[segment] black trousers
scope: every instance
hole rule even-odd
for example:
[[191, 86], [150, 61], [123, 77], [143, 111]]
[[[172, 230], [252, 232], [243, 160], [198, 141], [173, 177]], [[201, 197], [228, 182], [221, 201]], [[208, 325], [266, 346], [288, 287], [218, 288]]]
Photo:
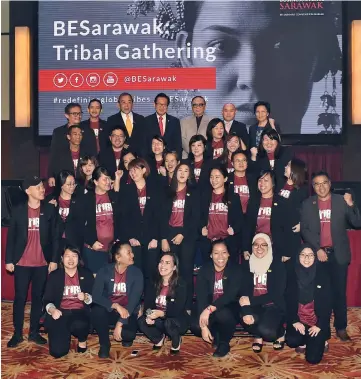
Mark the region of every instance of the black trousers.
[[256, 306], [252, 307], [251, 314], [255, 321], [253, 325], [248, 325], [243, 322], [243, 318], [241, 318], [241, 322], [245, 329], [256, 338], [261, 338], [268, 342], [273, 342], [284, 335], [284, 328], [283, 324], [284, 318], [283, 311], [274, 305], [267, 305], [265, 306]]
[[156, 249], [148, 249], [149, 242], [143, 244], [140, 240], [141, 246], [131, 247], [134, 254], [134, 262], [135, 266], [142, 270], [145, 279], [152, 280], [155, 276], [157, 272], [158, 263], [160, 254], [160, 249], [159, 245]]
[[[235, 264], [239, 264], [240, 239], [240, 235], [232, 235], [234, 236], [229, 236], [226, 238], [224, 240], [227, 246], [230, 256], [230, 261]], [[202, 236], [200, 236], [198, 242], [202, 253], [203, 263], [204, 264], [210, 260], [211, 249], [211, 245], [212, 241], [206, 237]]]
[[196, 247], [196, 243], [195, 239], [189, 239], [185, 237], [180, 245], [174, 245], [171, 241], [176, 235], [181, 233], [181, 228], [175, 228], [169, 227], [169, 234], [167, 239], [171, 249], [171, 251], [177, 255], [179, 259], [179, 269], [180, 275], [185, 281], [187, 285], [187, 296], [186, 309], [190, 310], [192, 306], [193, 300], [194, 289], [193, 272]]
[[54, 320], [51, 315], [46, 315], [45, 325], [48, 331], [49, 347], [49, 354], [56, 358], [59, 358], [68, 354], [70, 347], [71, 339], [71, 335], [77, 338], [79, 342], [85, 342], [88, 336], [90, 325], [89, 313], [82, 309], [69, 310], [65, 309], [61, 309], [62, 315], [58, 320]]
[[[217, 342], [217, 344], [222, 343], [228, 344], [232, 338], [235, 331], [239, 316], [239, 304], [230, 304], [221, 309], [214, 312], [210, 314], [209, 319], [209, 323], [208, 327]], [[199, 323], [199, 316], [196, 311], [193, 313], [197, 316], [192, 317], [191, 331], [195, 335], [201, 337], [201, 329]]]
[[15, 333], [22, 335], [24, 319], [24, 311], [30, 282], [32, 285], [32, 290], [31, 294], [32, 298], [31, 304], [30, 325], [29, 333], [37, 333], [39, 329], [39, 323], [42, 312], [42, 300], [48, 273], [48, 266], [36, 267], [28, 267], [16, 265], [14, 273], [15, 289], [15, 296], [13, 306], [13, 321]]
[[297, 348], [295, 347], [306, 345], [306, 349], [305, 356], [307, 362], [313, 364], [318, 364], [322, 359], [324, 352], [325, 342], [327, 339], [327, 331], [321, 330], [317, 336], [312, 337], [308, 334], [309, 326], [305, 324], [305, 335], [303, 335], [296, 330], [292, 325], [288, 325], [286, 333], [286, 341], [287, 345], [291, 348]]
[[[114, 310], [112, 312], [108, 312], [107, 309], [94, 303], [91, 313], [91, 317], [92, 323], [99, 337], [99, 342], [100, 346], [110, 346], [110, 340], [109, 333], [110, 325], [115, 325], [119, 318], [119, 314]], [[135, 339], [137, 330], [137, 314], [132, 314], [128, 319], [128, 323], [123, 325], [122, 330], [121, 337], [124, 342], [131, 342]]]
[[185, 334], [189, 328], [190, 322], [190, 318], [188, 314], [178, 318], [168, 318], [162, 319], [158, 318], [155, 320], [155, 324], [149, 326], [146, 322], [146, 316], [141, 316], [138, 320], [138, 324], [140, 331], [146, 335], [154, 345], [160, 342], [164, 334], [168, 336], [172, 339], [173, 337]]

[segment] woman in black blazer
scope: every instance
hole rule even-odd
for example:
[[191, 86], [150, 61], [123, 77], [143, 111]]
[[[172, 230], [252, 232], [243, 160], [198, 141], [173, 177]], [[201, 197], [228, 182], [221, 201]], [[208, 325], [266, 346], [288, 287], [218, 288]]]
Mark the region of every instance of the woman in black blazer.
[[181, 339], [181, 335], [185, 334], [189, 327], [190, 323], [190, 317], [186, 311], [187, 293], [186, 283], [179, 277], [178, 268], [178, 259], [175, 254], [169, 252], [162, 255], [158, 265], [157, 276], [155, 280], [147, 285], [145, 289], [144, 308], [145, 314], [138, 319], [139, 328], [153, 343], [153, 350], [160, 350], [164, 343], [166, 335], [171, 338], [171, 354], [176, 354], [180, 351]]
[[310, 245], [305, 244], [299, 249], [299, 253], [296, 259], [295, 277], [296, 289], [292, 296], [288, 300], [286, 342], [289, 347], [296, 348], [296, 352], [305, 354], [306, 362], [313, 364], [318, 364], [322, 359], [324, 352], [328, 350], [328, 340], [330, 336], [331, 296], [331, 292], [329, 280], [322, 267], [316, 263], [316, 254]]
[[240, 282], [242, 279], [240, 275], [240, 266], [232, 264], [229, 260], [230, 255], [227, 246], [223, 240], [213, 242], [210, 254], [212, 261], [204, 264], [198, 272], [196, 286], [196, 311], [192, 313], [192, 324], [191, 329], [194, 334], [198, 336], [202, 336], [203, 340], [216, 346], [213, 357], [223, 357], [230, 351], [230, 347], [229, 343], [234, 333], [239, 317], [239, 307], [237, 301], [237, 296], [240, 289]]
[[70, 347], [71, 335], [75, 336], [78, 340], [77, 353], [84, 353], [87, 349], [87, 338], [90, 327], [90, 311], [89, 306], [92, 302], [92, 296], [91, 296], [94, 278], [91, 272], [84, 268], [78, 266], [80, 255], [79, 249], [67, 245], [62, 252], [62, 266], [64, 267], [50, 273], [47, 282], [43, 301], [46, 311], [45, 326], [48, 332], [49, 344], [49, 354], [58, 359], [68, 354]]
[[155, 135], [152, 139], [151, 148], [151, 152], [147, 160], [149, 165], [151, 174], [156, 177], [159, 175], [165, 175], [166, 173], [164, 162], [164, 156], [166, 149], [166, 143], [164, 139], [159, 135]]
[[249, 259], [252, 243], [253, 236], [258, 233], [265, 233], [271, 238], [272, 242], [274, 259], [283, 260], [291, 253], [289, 244], [290, 234], [292, 233], [291, 226], [287, 219], [287, 210], [279, 195], [274, 192], [275, 186], [275, 175], [273, 171], [262, 170], [257, 179], [258, 193], [251, 197], [247, 207], [246, 220], [246, 225], [243, 236], [243, 257], [247, 260]]
[[[109, 263], [109, 257], [108, 252], [111, 245], [118, 237], [119, 233], [119, 219], [118, 214], [119, 198], [118, 194], [111, 189], [111, 179], [107, 170], [102, 167], [98, 167], [93, 171], [92, 180], [88, 183], [89, 192], [84, 196], [83, 205], [85, 226], [83, 256], [85, 267], [96, 274], [100, 268]], [[116, 180], [120, 180], [119, 175]]]
[[141, 270], [134, 265], [134, 257], [131, 246], [127, 243], [116, 242], [111, 249], [112, 259], [114, 263], [106, 265], [99, 270], [94, 283], [92, 294], [94, 303], [91, 314], [94, 327], [99, 337], [100, 348], [98, 354], [99, 358], [109, 358], [110, 347], [109, 330], [111, 325], [115, 325], [113, 333], [114, 340], [122, 343], [123, 347], [131, 347], [136, 336], [137, 326], [137, 320], [140, 307], [140, 300], [143, 290], [143, 276]]
[[213, 118], [208, 124], [206, 132], [207, 141], [206, 152], [206, 156], [211, 159], [216, 159], [221, 156], [225, 147], [225, 143], [226, 133], [224, 121], [218, 118]]
[[197, 230], [199, 225], [200, 215], [200, 209], [199, 205], [200, 199], [198, 190], [195, 186], [195, 182], [192, 169], [187, 163], [181, 163], [176, 169], [173, 176], [170, 187], [166, 189], [161, 209], [161, 245], [163, 253], [171, 251], [176, 254], [180, 262], [179, 269], [181, 277], [186, 281], [188, 290], [187, 310], [191, 310], [193, 290], [193, 271], [195, 252], [195, 246], [198, 235]]
[[248, 332], [254, 335], [254, 341], [252, 348], [254, 352], [258, 353], [262, 352], [263, 340], [273, 343], [274, 350], [280, 350], [284, 348], [284, 330], [283, 323], [285, 315], [285, 308], [284, 295], [286, 280], [284, 266], [280, 261], [273, 258], [272, 247], [269, 236], [263, 233], [259, 233], [254, 236], [252, 243], [252, 254], [248, 262], [242, 266], [244, 278], [242, 279], [239, 303], [241, 307], [241, 320]]
[[132, 179], [132, 183], [124, 187], [120, 194], [122, 206], [120, 210], [120, 236], [122, 241], [129, 241], [134, 254], [135, 265], [141, 269], [146, 278], [153, 278], [158, 263], [160, 246], [158, 241], [160, 236], [160, 190], [157, 186], [155, 181], [149, 176], [150, 170], [147, 162], [141, 158], [137, 158], [128, 165], [130, 178]]
[[210, 173], [210, 183], [212, 188], [203, 194], [201, 199], [200, 220], [200, 224], [201, 236], [199, 241], [204, 263], [209, 260], [209, 253], [212, 240], [224, 239], [229, 250], [231, 259], [234, 263], [239, 264], [239, 250], [241, 246], [241, 234], [244, 224], [243, 215], [239, 196], [228, 190], [228, 172], [224, 166], [219, 166], [212, 169]]

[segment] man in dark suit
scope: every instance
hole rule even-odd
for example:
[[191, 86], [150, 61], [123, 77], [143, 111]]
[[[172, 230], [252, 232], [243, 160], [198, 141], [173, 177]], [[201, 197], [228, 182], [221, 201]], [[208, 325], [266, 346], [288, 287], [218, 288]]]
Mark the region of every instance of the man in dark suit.
[[319, 266], [325, 269], [330, 278], [332, 293], [332, 297], [334, 316], [334, 323], [337, 337], [344, 341], [351, 340], [346, 331], [347, 323], [347, 307], [346, 300], [347, 278], [348, 265], [351, 259], [351, 255], [347, 231], [350, 226], [357, 227], [361, 227], [361, 218], [360, 213], [352, 198], [351, 194], [346, 193], [344, 196], [331, 193], [331, 182], [327, 173], [322, 171], [313, 175], [312, 182], [316, 195], [305, 200], [301, 209], [301, 231], [304, 241], [312, 246], [317, 255]]
[[247, 148], [249, 143], [249, 138], [246, 126], [244, 123], [235, 120], [237, 110], [233, 103], [232, 105], [230, 102], [230, 104], [226, 104], [223, 106], [222, 113], [225, 124], [227, 134], [233, 133], [237, 135], [243, 141]]
[[15, 287], [15, 295], [13, 307], [14, 334], [6, 346], [14, 347], [23, 341], [23, 332], [24, 312], [30, 281], [32, 284], [32, 298], [30, 320], [29, 340], [38, 344], [46, 344], [46, 339], [39, 335], [39, 322], [42, 310], [42, 299], [48, 272], [56, 270], [59, 257], [59, 236], [58, 217], [56, 209], [51, 203], [44, 202], [45, 190], [43, 183], [38, 177], [34, 176], [24, 180], [22, 187], [28, 197], [27, 201], [18, 205], [13, 211], [11, 222], [8, 233], [5, 261], [7, 271], [14, 273]]
[[[144, 122], [144, 117], [141, 115], [133, 112], [133, 107], [134, 103], [132, 95], [128, 93], [123, 93], [119, 95], [118, 102], [119, 112], [109, 117], [108, 116], [106, 131], [107, 138], [110, 136], [112, 131], [115, 126], [121, 126], [125, 130], [127, 143], [129, 148], [141, 156], [145, 154], [146, 144], [145, 146], [146, 130]], [[107, 146], [110, 146], [109, 141]]]
[[93, 98], [89, 103], [87, 108], [89, 115], [89, 119], [83, 121], [79, 124], [87, 129], [89, 128], [93, 130], [96, 138], [97, 150], [98, 154], [100, 150], [105, 148], [108, 144], [108, 137], [106, 127], [106, 121], [101, 119], [100, 115], [102, 111], [102, 104], [99, 99]]
[[[80, 124], [82, 116], [82, 110], [80, 104], [76, 103], [70, 103], [65, 108], [65, 116], [68, 120], [67, 124], [54, 129], [53, 131], [50, 150], [50, 154], [48, 170], [48, 183], [50, 187], [55, 186], [55, 180], [53, 168], [57, 161], [62, 159], [62, 152], [66, 151], [68, 146], [67, 131], [70, 126]], [[80, 126], [82, 132], [84, 149], [90, 156], [97, 156], [97, 151], [96, 138], [92, 129], [87, 125], [83, 124]]]
[[151, 152], [151, 146], [152, 138], [156, 135], [162, 136], [166, 143], [167, 150], [172, 151], [176, 151], [178, 155], [178, 159], [181, 159], [182, 149], [182, 143], [180, 123], [179, 119], [173, 116], [167, 114], [168, 107], [170, 103], [170, 98], [164, 93], [160, 93], [155, 97], [154, 104], [156, 112], [153, 114], [146, 117], [145, 121], [147, 132], [146, 148], [149, 155]]

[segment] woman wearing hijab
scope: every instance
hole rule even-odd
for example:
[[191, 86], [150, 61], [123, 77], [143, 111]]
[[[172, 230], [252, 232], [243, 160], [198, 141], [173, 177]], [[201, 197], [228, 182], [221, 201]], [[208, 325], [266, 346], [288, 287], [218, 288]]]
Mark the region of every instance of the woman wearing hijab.
[[273, 259], [272, 245], [269, 236], [263, 233], [259, 233], [254, 236], [252, 244], [252, 253], [249, 260], [249, 266], [247, 263], [243, 265], [244, 276], [241, 283], [241, 287], [239, 303], [241, 307], [241, 313], [242, 321], [246, 329], [249, 333], [254, 335], [254, 341], [252, 348], [255, 353], [261, 353], [263, 346], [263, 340], [273, 343], [274, 350], [282, 350], [284, 347], [284, 329], [283, 325], [285, 309], [284, 295], [286, 280], [285, 269], [281, 261], [277, 259]]
[[324, 352], [328, 351], [328, 343], [327, 341], [330, 337], [330, 319], [331, 311], [330, 288], [327, 276], [316, 266], [316, 255], [310, 245], [304, 244], [299, 251], [296, 261], [296, 292], [288, 300], [287, 323], [286, 342], [289, 347], [296, 348], [296, 352], [305, 354], [306, 362], [313, 364], [318, 364], [322, 359]]

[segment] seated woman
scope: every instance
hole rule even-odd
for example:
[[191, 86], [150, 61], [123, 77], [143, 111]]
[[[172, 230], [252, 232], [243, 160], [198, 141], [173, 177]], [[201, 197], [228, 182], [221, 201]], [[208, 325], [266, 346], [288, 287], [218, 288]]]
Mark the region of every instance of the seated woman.
[[230, 350], [230, 341], [235, 331], [239, 316], [239, 307], [237, 303], [237, 296], [239, 291], [240, 275], [240, 266], [236, 265], [229, 261], [230, 255], [225, 241], [214, 241], [211, 250], [211, 255], [212, 261], [204, 264], [198, 272], [196, 286], [196, 312], [192, 312], [192, 324], [191, 329], [194, 334], [198, 336], [202, 336], [203, 340], [217, 347], [216, 348], [213, 357], [222, 357], [228, 354]]
[[157, 278], [152, 282], [148, 283], [145, 289], [145, 293], [144, 306], [145, 314], [138, 319], [139, 329], [154, 343], [153, 350], [159, 350], [163, 346], [166, 336], [171, 337], [171, 354], [176, 354], [180, 351], [181, 337], [189, 328], [189, 316], [186, 311], [187, 290], [185, 282], [179, 276], [178, 269], [179, 265], [177, 256], [172, 252], [162, 254], [158, 267]]
[[100, 350], [98, 354], [99, 358], [108, 358], [110, 350], [110, 342], [109, 333], [110, 325], [115, 325], [113, 334], [114, 340], [121, 342], [124, 347], [131, 347], [135, 338], [137, 329], [137, 317], [140, 305], [140, 300], [143, 290], [143, 276], [141, 270], [134, 265], [134, 256], [132, 252], [131, 246], [127, 243], [116, 242], [111, 249], [112, 258], [114, 263], [108, 265], [100, 269], [96, 277], [92, 294], [94, 304], [92, 310], [92, 323], [99, 337]]
[[328, 343], [327, 341], [330, 337], [330, 318], [331, 312], [330, 285], [327, 277], [322, 270], [320, 270], [316, 263], [316, 255], [311, 246], [306, 244], [301, 247], [296, 262], [296, 292], [288, 300], [286, 342], [289, 347], [296, 348], [296, 352], [305, 353], [306, 362], [313, 364], [318, 364], [322, 359], [324, 352], [328, 351]]
[[88, 306], [92, 303], [92, 298], [91, 294], [94, 280], [92, 273], [86, 269], [78, 266], [80, 257], [80, 253], [78, 249], [67, 245], [62, 252], [62, 267], [50, 273], [47, 282], [44, 297], [44, 304], [46, 311], [45, 326], [48, 331], [49, 345], [49, 353], [55, 358], [59, 358], [68, 354], [72, 335], [78, 339], [78, 343], [77, 352], [84, 353], [87, 349], [87, 339], [90, 327], [90, 310]]
[[273, 259], [272, 247], [270, 237], [263, 233], [259, 233], [253, 238], [252, 249], [252, 253], [249, 260], [249, 264], [242, 265], [244, 277], [242, 279], [239, 303], [241, 307], [241, 320], [247, 331], [255, 336], [254, 342], [252, 348], [255, 353], [261, 353], [263, 345], [263, 339], [269, 342], [273, 341], [273, 346], [274, 350], [283, 350], [285, 342], [283, 325], [285, 309], [284, 294], [286, 282], [285, 270], [283, 265], [280, 260]]

